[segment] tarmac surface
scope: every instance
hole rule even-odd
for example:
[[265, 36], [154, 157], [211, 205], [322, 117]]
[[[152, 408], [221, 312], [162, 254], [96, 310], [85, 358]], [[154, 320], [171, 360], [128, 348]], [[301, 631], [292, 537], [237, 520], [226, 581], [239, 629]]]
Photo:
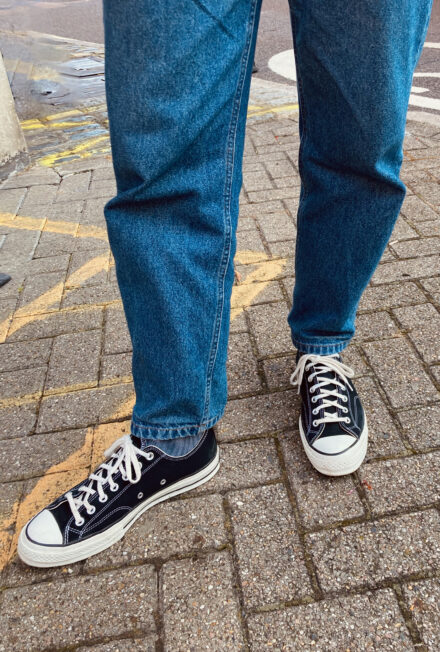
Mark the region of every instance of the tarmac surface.
[[[0, 269], [12, 275], [12, 281], [0, 289], [0, 435], [0, 652], [91, 650], [96, 652], [240, 650], [437, 651], [440, 647], [440, 525], [439, 502], [440, 452], [440, 125], [436, 115], [408, 120], [401, 177], [407, 186], [407, 195], [386, 252], [362, 300], [357, 321], [357, 334], [343, 358], [356, 369], [356, 384], [369, 418], [370, 442], [366, 463], [353, 475], [335, 480], [315, 473], [302, 452], [297, 425], [300, 400], [288, 380], [295, 363], [287, 323], [294, 280], [293, 260], [300, 181], [298, 173], [298, 110], [294, 87], [254, 78], [249, 109], [236, 262], [238, 277], [233, 290], [228, 370], [230, 401], [217, 430], [221, 453], [221, 469], [211, 483], [155, 507], [139, 520], [120, 543], [87, 561], [57, 569], [33, 570], [16, 559], [16, 540], [22, 525], [39, 509], [85, 477], [101, 461], [103, 449], [128, 429], [133, 393], [130, 365], [131, 350], [101, 208], [115, 192], [104, 101], [92, 94], [75, 108], [42, 105], [39, 115], [22, 117], [34, 164], [0, 185]], [[60, 59], [85, 56], [82, 44], [66, 41]]]

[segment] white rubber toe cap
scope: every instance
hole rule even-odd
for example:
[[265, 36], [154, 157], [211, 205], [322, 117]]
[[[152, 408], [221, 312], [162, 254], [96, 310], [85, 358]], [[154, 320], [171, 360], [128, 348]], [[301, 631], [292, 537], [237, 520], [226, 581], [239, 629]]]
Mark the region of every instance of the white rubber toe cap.
[[355, 443], [356, 439], [349, 435], [332, 435], [334, 436], [329, 436], [318, 439], [313, 443], [313, 448], [319, 452], [326, 454], [339, 454], [345, 451]]
[[63, 542], [63, 537], [58, 525], [53, 515], [49, 510], [46, 509], [41, 512], [28, 524], [26, 532], [28, 537], [36, 543], [50, 545], [61, 545]]

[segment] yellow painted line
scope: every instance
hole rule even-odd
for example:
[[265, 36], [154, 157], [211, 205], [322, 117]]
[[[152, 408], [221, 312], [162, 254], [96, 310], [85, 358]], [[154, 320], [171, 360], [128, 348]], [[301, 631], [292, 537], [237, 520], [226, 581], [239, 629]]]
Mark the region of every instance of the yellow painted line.
[[107, 229], [90, 225], [82, 225], [77, 222], [73, 222], [49, 220], [46, 218], [37, 218], [22, 216], [16, 216], [12, 213], [0, 212], [0, 225], [23, 230], [40, 231], [69, 235], [80, 238], [92, 238], [107, 241]]
[[48, 115], [44, 117], [44, 121], [61, 120], [59, 119], [75, 116], [79, 116], [84, 114], [78, 109], [72, 109], [74, 110], [70, 110]]
[[[75, 155], [77, 155], [82, 158], [88, 158], [100, 152], [106, 151], [110, 151], [110, 144], [109, 137], [107, 134], [91, 138], [72, 148], [64, 151], [50, 154], [38, 159], [39, 164], [46, 167], [52, 167], [56, 165], [58, 160], [66, 158]], [[104, 148], [96, 149], [96, 145], [104, 141], [108, 141], [108, 147]]]
[[21, 121], [21, 126], [23, 130], [29, 130], [44, 129], [45, 125], [39, 120], [35, 119], [28, 119], [30, 120]]
[[[96, 125], [97, 123], [91, 120], [84, 120], [86, 121], [78, 122], [69, 121], [61, 122], [54, 122], [50, 124], [50, 128], [58, 129], [72, 127], [81, 127], [89, 125]], [[45, 128], [48, 128], [47, 124]]]
[[271, 113], [290, 112], [295, 111], [299, 109], [299, 103], [289, 104], [260, 109], [256, 109], [255, 111], [247, 112], [250, 117], [263, 115]]

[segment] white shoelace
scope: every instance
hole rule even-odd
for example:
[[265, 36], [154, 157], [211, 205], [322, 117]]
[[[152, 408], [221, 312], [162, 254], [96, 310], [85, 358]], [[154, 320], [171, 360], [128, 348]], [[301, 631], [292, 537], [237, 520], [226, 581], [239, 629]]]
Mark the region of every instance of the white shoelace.
[[115, 441], [104, 453], [105, 457], [111, 459], [101, 464], [95, 472], [91, 473], [83, 485], [79, 487], [80, 496], [74, 497], [70, 490], [66, 496], [77, 526], [83, 525], [84, 521], [79, 512], [80, 507], [85, 506], [89, 515], [96, 511], [96, 507], [89, 504], [89, 499], [98, 491], [100, 503], [107, 503], [108, 497], [102, 486], [108, 482], [110, 491], [114, 492], [118, 490], [120, 486], [113, 480], [113, 476], [120, 468], [123, 480], [134, 484], [140, 480], [142, 465], [136, 455], [140, 455], [151, 461], [155, 455], [151, 452], [145, 452], [134, 446], [131, 437], [127, 434]]
[[[304, 354], [299, 360], [295, 370], [290, 377], [291, 384], [298, 387], [299, 394], [304, 373], [307, 373], [314, 365], [316, 370], [307, 377], [309, 384], [315, 379], [315, 383], [309, 388], [310, 392], [315, 395], [311, 398], [312, 403], [316, 403], [321, 398], [323, 403], [311, 411], [315, 417], [323, 409], [322, 417], [313, 421], [313, 426], [316, 427], [322, 423], [339, 422], [351, 422], [348, 417], [338, 416], [338, 410], [348, 414], [348, 408], [339, 402], [348, 403], [348, 395], [340, 393], [339, 388], [345, 391], [346, 387], [353, 388], [348, 379], [354, 377], [354, 372], [351, 368], [335, 358], [336, 354], [328, 356], [323, 356], [312, 354]], [[327, 378], [321, 375], [330, 371], [335, 372], [336, 378]], [[327, 408], [335, 408], [331, 412], [327, 412]], [[327, 388], [330, 384], [333, 388]]]

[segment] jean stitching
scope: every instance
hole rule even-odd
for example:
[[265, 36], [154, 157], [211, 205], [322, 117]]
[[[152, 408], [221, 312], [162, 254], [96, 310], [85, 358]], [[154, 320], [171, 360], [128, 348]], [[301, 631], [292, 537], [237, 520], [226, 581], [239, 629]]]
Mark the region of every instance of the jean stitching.
[[152, 434], [160, 432], [169, 432], [174, 431], [179, 434], [176, 436], [183, 436], [179, 433], [197, 434], [202, 430], [206, 430], [212, 427], [221, 418], [222, 414], [213, 417], [207, 421], [198, 424], [180, 425], [176, 424], [176, 425], [171, 424], [167, 427], [164, 427], [139, 423], [133, 416], [131, 421], [132, 425], [132, 430], [133, 434], [137, 434], [133, 430], [139, 429], [148, 432]]
[[223, 315], [225, 293], [224, 288], [225, 279], [231, 252], [232, 230], [232, 224], [230, 208], [235, 159], [235, 147], [238, 121], [240, 112], [244, 82], [248, 65], [250, 49], [253, 35], [256, 15], [257, 0], [252, 0], [248, 22], [246, 39], [241, 60], [241, 67], [236, 89], [228, 132], [226, 150], [226, 171], [224, 192], [223, 196], [224, 202], [225, 229], [224, 236], [224, 246], [217, 278], [217, 285], [219, 292], [211, 345], [211, 351], [208, 363], [203, 420], [206, 419], [209, 409], [211, 395], [212, 377], [217, 356], [220, 331]]

